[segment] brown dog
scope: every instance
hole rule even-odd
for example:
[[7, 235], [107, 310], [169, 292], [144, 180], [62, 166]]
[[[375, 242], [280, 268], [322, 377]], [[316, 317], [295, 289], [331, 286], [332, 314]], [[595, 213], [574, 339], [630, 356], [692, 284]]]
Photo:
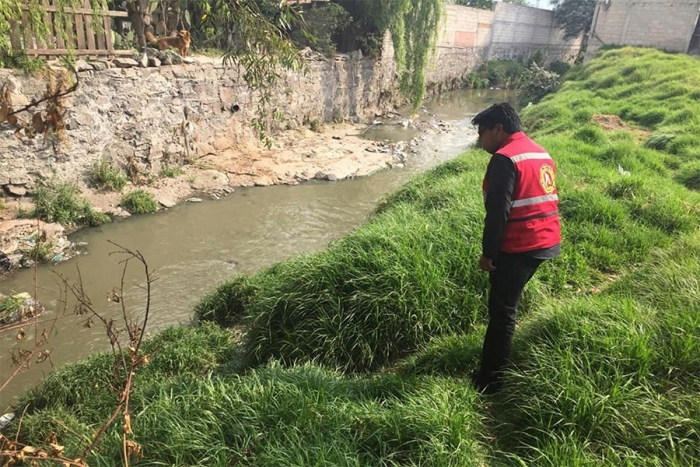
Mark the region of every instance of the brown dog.
[[179, 53], [182, 57], [186, 57], [191, 43], [191, 34], [186, 30], [180, 30], [176, 36], [156, 38], [150, 31], [146, 31], [145, 35], [148, 43], [153, 43], [161, 50], [165, 50], [171, 48], [177, 49]]

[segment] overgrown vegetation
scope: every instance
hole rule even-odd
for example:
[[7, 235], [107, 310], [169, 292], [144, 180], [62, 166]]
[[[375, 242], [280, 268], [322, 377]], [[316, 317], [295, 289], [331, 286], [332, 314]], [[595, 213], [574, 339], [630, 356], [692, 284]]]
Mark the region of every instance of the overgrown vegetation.
[[[700, 154], [700, 62], [690, 57], [623, 47], [569, 73], [562, 89], [522, 112], [527, 131], [556, 157], [564, 240], [562, 256], [546, 264], [531, 283], [524, 299], [512, 365], [502, 393], [477, 397], [466, 376], [477, 362], [486, 321], [486, 275], [478, 270], [483, 209], [479, 186], [489, 157], [476, 149], [415, 179], [382, 202], [367, 224], [315, 255], [292, 258], [254, 275], [237, 275], [206, 296], [196, 307], [197, 327], [169, 329], [146, 344], [152, 361], [138, 370], [132, 386], [133, 431], [144, 455], [133, 464], [204, 465], [602, 465], [698, 465], [700, 454], [700, 194], [677, 182]], [[81, 451], [83, 443], [114, 409], [113, 356], [98, 355], [53, 374], [22, 399], [21, 439], [40, 445], [52, 430], [70, 455]], [[87, 459], [90, 465], [110, 465], [121, 459], [121, 426], [107, 432], [102, 446]], [[656, 149], [644, 145], [655, 133], [675, 136]], [[207, 321], [244, 331], [242, 341], [234, 342], [232, 332]]]
[[122, 207], [132, 214], [137, 214], [152, 213], [157, 211], [158, 205], [152, 193], [142, 189], [137, 189], [123, 196], [119, 204]]
[[47, 222], [57, 222], [66, 226], [77, 226], [81, 225], [96, 226], [110, 221], [108, 216], [95, 210], [84, 197], [82, 197], [76, 184], [69, 182], [60, 182], [54, 181], [37, 188], [34, 198], [35, 209], [30, 215], [38, 218]]
[[[596, 0], [551, 0], [551, 3], [555, 6], [554, 11], [554, 17], [557, 25], [564, 30], [564, 39], [568, 40], [576, 38], [589, 32], [592, 22], [596, 5]], [[584, 42], [588, 39], [584, 35]], [[585, 49], [585, 43], [583, 48]]]
[[387, 2], [376, 0], [361, 0], [359, 4], [364, 20], [376, 26], [376, 30], [381, 32], [387, 30], [391, 32], [399, 81], [399, 89], [416, 111], [422, 102], [426, 91], [426, 72], [437, 38], [439, 22], [443, 15], [444, 4], [442, 0], [398, 0], [391, 2]]
[[31, 75], [35, 75], [45, 68], [46, 63], [43, 59], [31, 58], [24, 53], [20, 52], [7, 52], [5, 53], [0, 53], [0, 68], [12, 68], [21, 70]]
[[525, 62], [521, 60], [496, 60], [483, 62], [477, 70], [470, 72], [463, 81], [466, 87], [476, 89], [490, 87], [519, 90], [522, 105], [539, 102], [543, 97], [556, 91], [561, 84], [563, 76], [571, 69], [572, 65], [566, 62], [555, 61], [544, 67], [545, 56], [541, 53], [536, 53]]
[[127, 184], [128, 178], [125, 172], [110, 162], [103, 158], [102, 158], [94, 163], [91, 181], [94, 188], [119, 191]]
[[172, 178], [174, 178], [185, 173], [185, 170], [180, 167], [166, 166], [164, 166], [161, 170], [161, 175], [165, 177]]
[[327, 3], [321, 5], [313, 4], [311, 8], [304, 13], [304, 22], [306, 25], [306, 29], [294, 28], [290, 31], [290, 37], [299, 47], [311, 47], [327, 56], [331, 57], [335, 54], [337, 43], [335, 36], [346, 28], [352, 23], [353, 19], [349, 13], [341, 6], [335, 3]]

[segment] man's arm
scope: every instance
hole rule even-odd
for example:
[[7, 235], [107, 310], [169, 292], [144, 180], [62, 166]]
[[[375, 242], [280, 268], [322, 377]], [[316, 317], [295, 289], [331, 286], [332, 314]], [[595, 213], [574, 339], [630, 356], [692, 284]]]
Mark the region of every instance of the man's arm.
[[[498, 257], [506, 227], [511, 204], [512, 195], [518, 174], [513, 163], [509, 158], [495, 153], [489, 163], [486, 175], [488, 189], [485, 202], [486, 214], [482, 242], [482, 257], [493, 261]], [[489, 269], [484, 267], [482, 263], [482, 269]]]

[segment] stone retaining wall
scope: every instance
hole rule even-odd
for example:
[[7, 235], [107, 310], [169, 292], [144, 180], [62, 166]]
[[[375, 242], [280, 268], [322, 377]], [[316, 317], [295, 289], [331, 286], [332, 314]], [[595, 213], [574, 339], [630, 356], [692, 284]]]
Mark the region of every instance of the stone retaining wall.
[[[224, 67], [220, 59], [200, 57], [183, 64], [158, 66], [168, 60], [138, 58], [78, 63], [80, 86], [76, 92], [65, 98], [66, 113], [64, 139], [55, 145], [40, 135], [34, 138], [18, 137], [7, 124], [0, 124], [0, 186], [7, 195], [22, 196], [32, 190], [37, 181], [57, 177], [64, 180], [84, 181], [94, 163], [102, 157], [144, 173], [159, 173], [163, 164], [172, 164], [258, 143], [250, 125], [257, 112], [258, 93], [251, 91], [237, 70]], [[392, 105], [396, 96], [396, 72], [390, 35], [384, 38], [383, 56], [378, 60], [363, 59], [359, 52], [329, 59], [308, 50], [300, 52], [307, 58], [308, 74], [285, 73], [273, 90], [274, 104], [284, 115], [284, 120], [276, 122], [272, 131], [298, 127], [311, 122], [347, 119], [369, 120]], [[458, 81], [488, 58], [521, 58], [538, 50], [546, 50], [548, 58], [574, 57], [580, 42], [562, 42], [560, 33], [552, 29], [552, 12], [497, 2], [494, 12], [452, 5], [447, 5], [447, 15], [438, 39], [435, 62], [428, 71], [427, 80], [432, 84]], [[0, 70], [0, 84], [7, 82], [11, 92], [12, 105], [16, 109], [42, 96], [47, 79], [26, 77], [13, 70]], [[517, 28], [518, 34], [504, 35], [510, 27]], [[32, 117], [26, 113], [20, 116], [25, 122]]]
[[[35, 180], [55, 177], [80, 181], [101, 156], [123, 165], [135, 164], [141, 172], [158, 173], [164, 163], [177, 163], [243, 145], [257, 142], [249, 123], [256, 114], [258, 93], [250, 90], [236, 69], [225, 68], [220, 60], [199, 57], [191, 63], [145, 68], [133, 61], [120, 59], [109, 65], [104, 62], [79, 62], [80, 87], [65, 99], [66, 110], [64, 140], [55, 146], [39, 135], [32, 139], [23, 136], [17, 137], [7, 123], [0, 126], [0, 185], [17, 195], [33, 187]], [[383, 91], [391, 88], [393, 81], [393, 64], [342, 55], [331, 61], [312, 53], [308, 62], [308, 74], [290, 73], [283, 75], [273, 92], [275, 104], [286, 117], [271, 130], [297, 127], [315, 119], [370, 118], [381, 109]], [[9, 82], [13, 108], [18, 108], [41, 96], [46, 86], [46, 79], [23, 76], [12, 70], [0, 70], [0, 83]], [[25, 113], [19, 118], [25, 122], [32, 116]]]

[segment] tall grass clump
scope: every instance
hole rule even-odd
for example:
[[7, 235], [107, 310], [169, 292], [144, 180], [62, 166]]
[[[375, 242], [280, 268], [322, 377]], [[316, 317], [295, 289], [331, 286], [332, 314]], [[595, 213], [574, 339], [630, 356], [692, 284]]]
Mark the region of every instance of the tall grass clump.
[[128, 181], [126, 173], [103, 158], [102, 158], [94, 163], [93, 170], [91, 177], [92, 186], [98, 189], [104, 189], [118, 191], [124, 187]]
[[700, 191], [700, 160], [694, 162], [690, 162], [680, 167], [676, 176], [677, 181], [689, 189], [696, 191]]
[[[476, 411], [477, 395], [461, 382], [438, 377], [411, 377], [403, 379], [390, 374], [367, 379], [347, 376], [310, 364], [288, 369], [274, 362], [244, 375], [230, 373], [231, 348], [235, 348], [230, 332], [210, 323], [197, 328], [169, 329], [146, 344], [145, 352], [152, 353], [154, 359], [136, 375], [130, 400], [133, 414], [132, 428], [145, 456], [134, 465], [156, 464], [226, 466], [242, 463], [248, 465], [335, 465], [344, 466], [408, 464], [477, 466], [483, 464], [485, 450], [479, 436], [481, 421]], [[82, 363], [70, 365], [30, 392], [23, 402], [29, 404], [21, 427], [27, 440], [41, 447], [50, 432], [65, 443], [65, 455], [76, 457], [101, 421], [109, 417], [115, 396], [108, 388], [112, 377], [110, 355], [100, 355]], [[108, 430], [100, 449], [93, 452], [87, 461], [90, 465], [119, 465], [122, 451], [120, 423]]]
[[34, 194], [34, 200], [35, 208], [32, 215], [47, 222], [56, 222], [65, 225], [85, 225], [94, 226], [102, 224], [110, 220], [108, 216], [95, 210], [80, 193], [77, 185], [69, 182], [51, 182], [39, 187]]
[[132, 214], [152, 213], [157, 211], [158, 205], [153, 194], [142, 189], [138, 189], [123, 196], [119, 204], [122, 207]]

